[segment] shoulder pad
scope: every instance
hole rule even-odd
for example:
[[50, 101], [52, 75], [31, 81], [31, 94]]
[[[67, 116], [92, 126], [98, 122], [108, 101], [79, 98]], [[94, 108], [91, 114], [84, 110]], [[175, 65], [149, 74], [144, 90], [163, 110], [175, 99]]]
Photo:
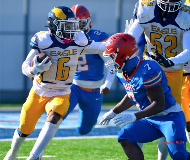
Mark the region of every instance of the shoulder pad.
[[190, 28], [190, 7], [186, 5], [184, 5], [180, 10], [178, 16], [176, 18], [176, 23], [178, 23], [178, 24], [181, 28], [185, 30], [189, 30]]
[[77, 33], [77, 36], [75, 40], [75, 43], [80, 46], [85, 46], [89, 44], [90, 42], [91, 44], [91, 40], [89, 36], [82, 31], [81, 31]]
[[[156, 0], [139, 0], [139, 4], [137, 12], [137, 20], [138, 18], [140, 23], [143, 22], [141, 23], [148, 21], [146, 20], [150, 20], [154, 18], [154, 11], [156, 3]], [[147, 16], [149, 17], [144, 17]]]
[[34, 49], [43, 49], [49, 47], [52, 43], [51, 37], [50, 36], [50, 32], [48, 31], [39, 31], [41, 32], [37, 32], [32, 38], [30, 43], [30, 47]]

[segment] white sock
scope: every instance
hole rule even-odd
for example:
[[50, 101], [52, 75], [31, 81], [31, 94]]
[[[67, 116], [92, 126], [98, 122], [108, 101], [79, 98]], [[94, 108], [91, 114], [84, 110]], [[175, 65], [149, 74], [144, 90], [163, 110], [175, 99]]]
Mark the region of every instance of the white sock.
[[190, 132], [187, 132], [186, 130], [186, 136], [189, 143], [190, 143]]
[[137, 143], [140, 148], [142, 149], [144, 143]]
[[[53, 138], [58, 129], [60, 125], [63, 121], [62, 117], [57, 123], [56, 128], [55, 127]], [[39, 159], [41, 159], [43, 155], [45, 149], [45, 147], [39, 155]]]
[[158, 160], [166, 160], [167, 159], [168, 151], [167, 144], [161, 143], [161, 141], [166, 142], [166, 141], [165, 137], [163, 137], [159, 139], [158, 148]]
[[13, 140], [12, 139], [11, 149], [13, 152], [17, 152], [26, 138], [27, 137], [21, 137], [18, 135], [18, 131], [17, 130], [19, 129], [16, 129], [14, 133]]
[[54, 124], [49, 122], [45, 122], [45, 124], [41, 131], [35, 144], [31, 152], [30, 151], [30, 156], [31, 154], [34, 158], [38, 158], [39, 155], [47, 145], [53, 137], [55, 135], [55, 131], [56, 127], [57, 124]]

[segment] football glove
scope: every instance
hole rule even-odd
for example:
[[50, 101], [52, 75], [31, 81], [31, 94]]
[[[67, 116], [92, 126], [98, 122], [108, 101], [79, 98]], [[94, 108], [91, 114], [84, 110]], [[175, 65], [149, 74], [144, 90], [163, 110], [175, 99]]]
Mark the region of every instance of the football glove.
[[129, 124], [134, 122], [135, 120], [136, 122], [136, 117], [134, 113], [129, 113], [125, 114], [127, 113], [124, 114], [122, 113], [118, 115], [113, 119], [115, 124], [120, 128], [121, 128]]
[[151, 58], [155, 60], [161, 65], [167, 68], [167, 67], [171, 67], [175, 65], [174, 64], [170, 59], [166, 58], [162, 55], [157, 52], [155, 52], [156, 56], [152, 55], [150, 55]]
[[51, 62], [50, 60], [48, 63], [45, 63], [49, 57], [46, 57], [41, 63], [37, 62], [37, 57], [39, 56], [35, 55], [34, 59], [34, 63], [32, 69], [31, 67], [31, 71], [34, 75], [47, 71], [50, 67], [52, 63]]
[[125, 30], [124, 34], [125, 33], [127, 33], [129, 29], [132, 25], [134, 22], [132, 18], [129, 23], [128, 19], [127, 21], [126, 19]]
[[110, 111], [105, 113], [102, 117], [99, 124], [102, 125], [108, 125], [111, 119], [115, 117], [117, 114], [115, 113], [111, 110]]

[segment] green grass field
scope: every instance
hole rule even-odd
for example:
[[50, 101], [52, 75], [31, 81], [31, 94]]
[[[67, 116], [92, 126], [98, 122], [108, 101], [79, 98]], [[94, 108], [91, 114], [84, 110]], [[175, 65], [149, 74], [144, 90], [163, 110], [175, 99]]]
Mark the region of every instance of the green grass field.
[[[91, 139], [53, 139], [47, 146], [42, 159], [47, 160], [122, 160], [127, 159], [120, 145], [117, 141], [117, 138], [95, 138]], [[157, 158], [157, 141], [156, 141], [144, 144], [143, 151], [145, 158], [145, 160], [156, 160]], [[20, 159], [26, 159], [26, 158], [29, 154], [35, 142], [35, 140], [26, 140], [23, 144], [18, 153], [19, 160]], [[11, 141], [0, 141], [0, 159], [2, 160], [6, 154], [9, 149], [10, 149]], [[190, 145], [188, 142], [187, 145], [187, 150], [190, 151]], [[172, 160], [170, 156], [168, 156], [167, 160]]]

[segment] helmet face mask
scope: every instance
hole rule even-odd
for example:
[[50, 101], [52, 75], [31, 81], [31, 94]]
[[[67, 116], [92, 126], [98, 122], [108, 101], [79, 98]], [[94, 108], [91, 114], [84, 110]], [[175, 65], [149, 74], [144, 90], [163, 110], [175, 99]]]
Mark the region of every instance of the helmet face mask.
[[82, 31], [87, 32], [89, 31], [91, 27], [89, 27], [91, 22], [91, 17], [86, 18], [88, 19], [79, 19], [79, 27]]
[[76, 16], [79, 21], [79, 26], [80, 30], [84, 31], [85, 32], [89, 32], [91, 28], [91, 15], [87, 8], [82, 5], [76, 4], [78, 5], [75, 5], [72, 7], [71, 8], [72, 11], [74, 12]]
[[172, 13], [177, 11], [182, 8], [182, 6], [185, 2], [185, 0], [171, 0], [171, 2], [167, 2], [163, 0], [157, 0], [157, 5], [165, 12], [167, 12]]
[[119, 73], [121, 73], [123, 69], [123, 68], [128, 61], [128, 60], [133, 58], [138, 55], [139, 52], [137, 43], [136, 42], [134, 38], [130, 35], [122, 33], [117, 33], [110, 37], [106, 42], [105, 47], [105, 51], [103, 55], [106, 57], [107, 56], [108, 56], [112, 59], [105, 63], [105, 65], [110, 72], [112, 73], [116, 71]]
[[76, 34], [79, 30], [79, 22], [76, 18], [74, 14], [70, 8], [63, 6], [58, 6], [51, 10], [48, 15], [48, 26], [52, 33], [56, 35], [57, 36], [62, 39], [73, 40], [76, 38]]

